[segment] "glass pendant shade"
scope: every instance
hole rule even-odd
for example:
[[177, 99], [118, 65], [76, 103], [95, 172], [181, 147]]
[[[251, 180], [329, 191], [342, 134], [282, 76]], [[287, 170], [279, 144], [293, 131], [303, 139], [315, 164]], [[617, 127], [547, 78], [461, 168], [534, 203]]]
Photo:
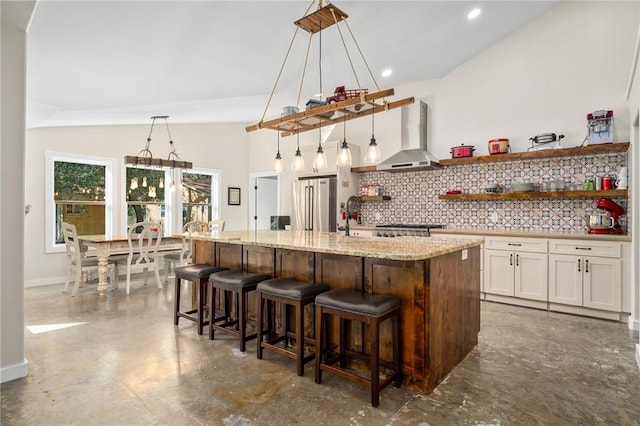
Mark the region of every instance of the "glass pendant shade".
[[147, 187], [148, 183], [147, 182], [147, 177], [145, 176], [143, 176], [142, 181], [142, 187]]
[[137, 177], [133, 177], [131, 180], [130, 187], [131, 190], [134, 190], [138, 188], [138, 179]]
[[365, 162], [369, 163], [373, 163], [376, 164], [380, 162], [380, 151], [378, 147], [375, 139], [372, 134], [372, 137], [369, 145], [365, 155]]
[[164, 189], [164, 178], [160, 178], [159, 182], [158, 187], [162, 189], [163, 187]]
[[301, 153], [299, 149], [297, 149], [292, 162], [291, 167], [294, 172], [299, 172], [304, 171], [305, 167], [304, 160]]
[[284, 167], [283, 162], [281, 156], [281, 155], [278, 151], [272, 165], [272, 171], [280, 173], [284, 171]]
[[327, 158], [321, 146], [319, 146], [317, 151], [314, 157], [313, 164], [313, 168], [316, 170], [324, 170], [328, 167], [327, 162]]
[[352, 163], [352, 159], [350, 150], [345, 138], [342, 144], [338, 154], [337, 161], [337, 165], [342, 166], [350, 166]]

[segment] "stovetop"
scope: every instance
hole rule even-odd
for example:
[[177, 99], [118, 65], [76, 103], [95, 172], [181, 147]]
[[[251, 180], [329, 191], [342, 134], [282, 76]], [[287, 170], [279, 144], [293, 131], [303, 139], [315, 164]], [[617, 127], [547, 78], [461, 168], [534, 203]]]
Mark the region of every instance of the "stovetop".
[[441, 224], [388, 224], [386, 225], [377, 225], [376, 228], [389, 228], [410, 229], [440, 229], [445, 227]]

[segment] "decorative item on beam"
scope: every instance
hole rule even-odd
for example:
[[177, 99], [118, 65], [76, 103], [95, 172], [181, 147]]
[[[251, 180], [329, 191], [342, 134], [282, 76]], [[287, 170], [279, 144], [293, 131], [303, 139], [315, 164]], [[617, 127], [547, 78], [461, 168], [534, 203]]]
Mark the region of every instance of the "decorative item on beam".
[[[145, 148], [139, 152], [137, 156], [124, 156], [125, 164], [158, 167], [189, 169], [193, 167], [191, 162], [181, 160], [175, 149], [174, 143], [169, 130], [167, 119], [170, 116], [151, 116], [152, 121], [150, 131], [147, 139]], [[156, 119], [164, 119], [167, 131], [169, 137], [170, 151], [167, 159], [155, 158], [150, 150], [151, 137]], [[132, 186], [134, 185], [132, 181]], [[137, 186], [137, 181], [135, 185]]]

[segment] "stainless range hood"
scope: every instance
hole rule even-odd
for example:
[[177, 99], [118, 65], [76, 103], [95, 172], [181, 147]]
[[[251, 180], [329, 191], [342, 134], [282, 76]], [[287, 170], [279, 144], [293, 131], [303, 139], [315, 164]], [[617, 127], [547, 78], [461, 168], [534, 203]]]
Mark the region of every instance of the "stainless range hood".
[[427, 151], [427, 104], [420, 100], [414, 104], [402, 107], [401, 112], [401, 150], [378, 165], [376, 169], [380, 171], [397, 172], [404, 172], [413, 171], [432, 170], [441, 168], [437, 158]]

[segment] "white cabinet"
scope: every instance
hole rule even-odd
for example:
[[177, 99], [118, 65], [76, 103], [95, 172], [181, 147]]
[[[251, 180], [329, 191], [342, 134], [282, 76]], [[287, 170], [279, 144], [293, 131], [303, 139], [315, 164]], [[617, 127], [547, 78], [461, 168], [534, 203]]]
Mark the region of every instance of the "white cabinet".
[[547, 278], [548, 274], [547, 253], [547, 245], [544, 239], [498, 237], [487, 237], [485, 241], [484, 258], [484, 291], [488, 294], [517, 297], [532, 300], [547, 301]]
[[622, 307], [622, 272], [620, 256], [621, 252], [621, 244], [613, 242], [562, 240], [550, 240], [549, 269], [549, 302], [578, 306], [608, 311], [620, 312]]

